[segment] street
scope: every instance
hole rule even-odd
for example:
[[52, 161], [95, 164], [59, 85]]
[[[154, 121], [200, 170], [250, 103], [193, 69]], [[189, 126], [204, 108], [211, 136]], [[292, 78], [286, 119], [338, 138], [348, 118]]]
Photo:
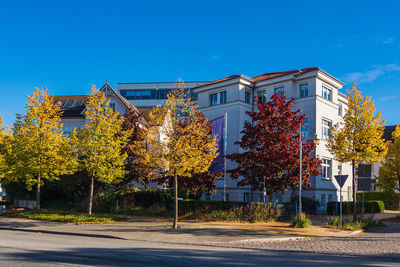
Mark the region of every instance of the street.
[[332, 237], [285, 241], [211, 242], [198, 245], [191, 243], [178, 242], [172, 239], [158, 240], [141, 236], [137, 239], [133, 238], [128, 239], [107, 235], [93, 235], [75, 232], [56, 232], [35, 230], [23, 225], [29, 225], [31, 221], [20, 221], [16, 228], [9, 224], [13, 222], [0, 219], [0, 266], [142, 266], [224, 266], [228, 265], [245, 266], [334, 266], [342, 265], [381, 266], [400, 266], [400, 224], [393, 223], [372, 232], [343, 237]]

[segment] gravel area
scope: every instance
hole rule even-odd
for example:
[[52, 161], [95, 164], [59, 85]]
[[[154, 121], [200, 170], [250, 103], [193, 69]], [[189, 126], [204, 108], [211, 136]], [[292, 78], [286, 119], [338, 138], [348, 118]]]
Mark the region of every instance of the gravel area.
[[217, 246], [237, 248], [275, 250], [294, 251], [312, 253], [324, 253], [337, 255], [360, 256], [358, 255], [379, 256], [395, 258], [400, 258], [400, 223], [387, 223], [385, 227], [380, 227], [364, 233], [339, 237], [311, 238], [283, 241], [254, 241], [214, 243], [213, 245]]

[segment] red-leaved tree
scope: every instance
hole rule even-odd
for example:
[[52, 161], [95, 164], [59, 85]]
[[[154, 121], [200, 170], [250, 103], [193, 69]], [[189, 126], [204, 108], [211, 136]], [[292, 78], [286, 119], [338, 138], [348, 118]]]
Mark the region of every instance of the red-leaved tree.
[[[228, 171], [234, 179], [242, 177], [244, 178], [238, 182], [239, 186], [251, 185], [253, 189], [262, 191], [265, 189], [268, 195], [275, 193], [284, 193], [288, 190], [298, 188], [299, 180], [299, 132], [300, 124], [304, 126], [303, 120], [307, 117], [299, 112], [301, 110], [294, 111], [294, 99], [287, 100], [283, 90], [279, 93], [275, 94], [271, 97], [272, 101], [268, 102], [263, 102], [255, 97], [257, 104], [257, 111], [246, 112], [252, 119], [253, 123], [245, 126], [241, 141], [236, 142], [245, 152], [226, 155], [227, 159], [231, 160], [237, 163], [237, 167]], [[304, 187], [310, 187], [309, 177], [318, 175], [321, 165], [321, 161], [317, 158], [311, 155], [315, 148], [315, 144], [309, 139], [305, 139], [303, 143], [302, 179]]]

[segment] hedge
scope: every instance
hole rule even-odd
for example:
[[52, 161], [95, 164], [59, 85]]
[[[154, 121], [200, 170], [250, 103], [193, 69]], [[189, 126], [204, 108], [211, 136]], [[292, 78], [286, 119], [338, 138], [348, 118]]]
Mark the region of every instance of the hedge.
[[[395, 210], [399, 210], [400, 208], [400, 193], [390, 192], [383, 192], [371, 191], [369, 192], [364, 192], [364, 200], [367, 201], [374, 200], [378, 200], [383, 201], [386, 208], [386, 209]], [[362, 200], [362, 193], [357, 193], [357, 202], [361, 202]]]
[[[385, 210], [385, 206], [383, 201], [371, 200], [373, 201], [365, 201], [364, 204], [364, 212], [367, 213], [379, 213], [384, 211]], [[340, 211], [340, 202], [328, 202], [327, 207], [327, 213], [331, 215], [338, 215]], [[342, 205], [342, 210], [343, 214], [352, 214], [353, 212], [353, 202], [343, 202]], [[361, 214], [362, 208], [362, 202], [358, 202], [356, 203], [357, 207], [357, 212]]]
[[225, 201], [188, 200], [179, 201], [179, 216], [183, 218], [190, 219], [220, 220], [237, 221], [245, 221], [250, 222], [267, 221], [275, 219], [280, 216], [280, 210], [276, 208], [276, 206], [270, 203], [266, 204], [258, 202], [253, 202], [245, 203], [241, 202]]

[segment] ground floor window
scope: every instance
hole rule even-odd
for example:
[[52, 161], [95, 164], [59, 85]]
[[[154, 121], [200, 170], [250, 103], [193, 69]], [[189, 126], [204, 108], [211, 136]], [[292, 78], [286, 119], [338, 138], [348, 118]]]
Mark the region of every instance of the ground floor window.
[[245, 192], [244, 194], [243, 192], [243, 201], [245, 202], [249, 202], [250, 201], [249, 196], [250, 195], [249, 192]]
[[321, 196], [321, 206], [324, 207], [326, 206], [326, 196], [327, 195], [323, 194]]

